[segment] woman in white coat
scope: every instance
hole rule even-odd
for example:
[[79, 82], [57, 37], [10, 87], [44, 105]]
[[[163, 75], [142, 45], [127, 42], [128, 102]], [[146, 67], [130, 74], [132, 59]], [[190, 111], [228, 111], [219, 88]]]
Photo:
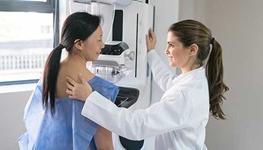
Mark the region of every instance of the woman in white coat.
[[[213, 37], [210, 30], [201, 23], [193, 20], [185, 20], [171, 25], [168, 31], [167, 38], [167, 45], [165, 52], [168, 58], [171, 68], [167, 68], [155, 51], [156, 39], [155, 35], [151, 30], [146, 37], [146, 41], [148, 53], [148, 62], [151, 67], [155, 81], [157, 82], [161, 89], [165, 91], [160, 101], [145, 109], [141, 109], [133, 111], [124, 108], [120, 108], [116, 106], [110, 101], [97, 92], [92, 90], [88, 83], [82, 79], [81, 83], [76, 82], [68, 77], [68, 86], [67, 93], [70, 98], [78, 99], [86, 101], [81, 114], [109, 130], [121, 136], [134, 140], [140, 140], [152, 136], [156, 136], [155, 150], [201, 150], [206, 149], [205, 142], [205, 130], [209, 117], [209, 110], [216, 119], [225, 119], [225, 116], [220, 106], [224, 98], [223, 93], [229, 89], [223, 82], [223, 74], [222, 51], [220, 44]], [[171, 71], [175, 67], [179, 67], [182, 73], [176, 77]]]

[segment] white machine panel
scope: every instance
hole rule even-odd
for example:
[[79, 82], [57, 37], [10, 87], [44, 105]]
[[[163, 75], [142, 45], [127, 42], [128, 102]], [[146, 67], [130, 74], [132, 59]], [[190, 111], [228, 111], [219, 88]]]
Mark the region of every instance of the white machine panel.
[[[106, 45], [127, 44], [128, 47], [124, 46], [123, 52], [117, 55], [109, 53], [110, 54], [103, 54], [99, 57], [98, 61], [93, 62], [89, 67], [90, 70], [99, 76], [114, 83], [119, 86], [124, 88], [126, 90], [138, 90], [139, 95], [137, 101], [130, 107], [128, 109], [134, 110], [148, 107], [151, 103], [150, 98], [151, 80], [151, 74], [147, 65], [147, 54], [146, 47], [145, 36], [148, 32], [149, 28], [153, 28], [153, 24], [154, 10], [153, 6], [140, 1], [126, 1], [128, 5], [118, 5], [115, 3], [110, 4], [109, 2], [103, 4], [102, 0], [99, 0], [99, 2], [92, 2], [92, 0], [90, 4], [83, 4], [86, 8], [90, 8], [87, 10], [93, 14], [102, 16], [102, 24], [104, 39]], [[115, 14], [116, 10], [121, 13], [122, 18], [120, 19], [122, 24], [119, 30], [113, 30], [114, 25], [113, 21]], [[145, 139], [141, 150], [150, 150], [154, 149], [154, 138]], [[118, 135], [113, 134], [114, 146], [116, 150], [125, 150], [121, 143]], [[121, 35], [122, 39], [118, 41], [113, 41], [113, 34], [115, 33]], [[68, 5], [74, 6], [74, 13], [78, 8], [76, 2], [73, 1]], [[79, 8], [83, 10], [83, 7]]]

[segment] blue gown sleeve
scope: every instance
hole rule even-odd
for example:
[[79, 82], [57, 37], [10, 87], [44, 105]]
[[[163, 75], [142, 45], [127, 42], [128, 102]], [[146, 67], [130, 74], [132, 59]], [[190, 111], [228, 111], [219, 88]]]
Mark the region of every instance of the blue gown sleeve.
[[112, 83], [99, 77], [95, 76], [95, 77], [90, 80], [89, 79], [89, 84], [93, 86], [91, 86], [94, 92], [95, 91], [96, 91], [101, 94], [108, 99], [114, 103], [116, 100], [117, 96], [119, 92], [119, 87], [118, 87]]

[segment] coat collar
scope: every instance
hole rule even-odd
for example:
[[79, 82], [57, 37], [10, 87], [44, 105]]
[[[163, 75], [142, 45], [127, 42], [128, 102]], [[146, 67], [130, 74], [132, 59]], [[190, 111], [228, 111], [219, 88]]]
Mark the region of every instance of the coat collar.
[[200, 67], [196, 69], [190, 71], [186, 73], [183, 73], [173, 79], [173, 84], [175, 85], [180, 82], [182, 82], [186, 80], [187, 80], [201, 76], [205, 75], [205, 69], [202, 65], [202, 67]]

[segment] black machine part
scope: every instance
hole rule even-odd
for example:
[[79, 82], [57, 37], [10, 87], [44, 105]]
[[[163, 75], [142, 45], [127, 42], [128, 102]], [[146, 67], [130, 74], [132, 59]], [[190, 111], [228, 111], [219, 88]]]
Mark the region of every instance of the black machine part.
[[134, 104], [137, 100], [139, 96], [139, 90], [134, 88], [120, 87], [119, 88], [119, 92], [116, 99], [115, 104], [119, 107], [123, 107], [127, 108]]
[[[136, 102], [139, 96], [139, 90], [134, 88], [119, 87], [120, 90], [117, 96], [115, 103], [118, 107], [123, 107], [128, 108]], [[125, 149], [128, 150], [140, 150], [142, 147], [144, 143], [144, 140], [134, 141], [136, 140], [130, 140], [121, 136], [119, 136], [120, 142]]]
[[145, 140], [134, 141], [136, 140], [130, 140], [123, 137], [119, 136], [120, 141], [123, 147], [127, 150], [139, 150], [143, 147], [144, 141]]
[[128, 45], [124, 42], [120, 42], [120, 43], [114, 45], [108, 44], [106, 44], [104, 48], [101, 49], [101, 54], [108, 55], [121, 55], [123, 51], [127, 50], [128, 49], [129, 49]]

